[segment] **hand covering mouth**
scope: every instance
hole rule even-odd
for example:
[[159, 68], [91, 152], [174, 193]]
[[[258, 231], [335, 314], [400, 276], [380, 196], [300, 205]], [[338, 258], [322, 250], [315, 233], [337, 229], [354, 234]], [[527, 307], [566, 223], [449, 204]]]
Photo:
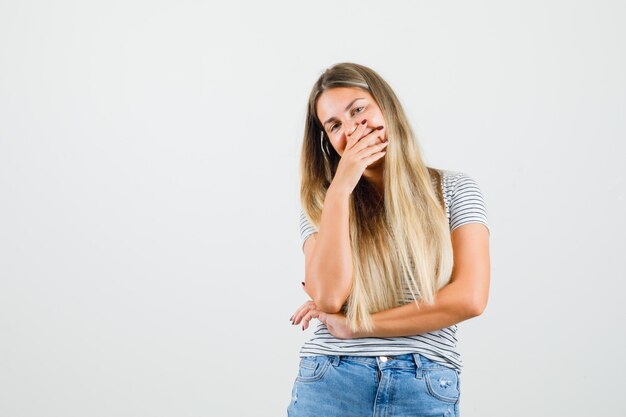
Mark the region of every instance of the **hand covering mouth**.
[[373, 129], [369, 131], [359, 138], [359, 142], [362, 139], [366, 136], [373, 132], [373, 131], [377, 129]]

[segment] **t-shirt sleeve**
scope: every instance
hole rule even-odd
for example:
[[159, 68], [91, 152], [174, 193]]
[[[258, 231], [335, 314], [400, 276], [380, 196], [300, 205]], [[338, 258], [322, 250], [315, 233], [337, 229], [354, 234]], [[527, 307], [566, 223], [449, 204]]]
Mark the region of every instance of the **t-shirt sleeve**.
[[465, 224], [472, 223], [483, 223], [489, 231], [488, 214], [483, 195], [479, 186], [473, 178], [465, 173], [461, 173], [454, 185], [450, 206], [450, 228], [451, 232], [455, 229]]
[[309, 220], [306, 215], [303, 208], [300, 211], [300, 218], [299, 222], [300, 226], [301, 246], [302, 253], [304, 251], [304, 244], [307, 238], [318, 231]]

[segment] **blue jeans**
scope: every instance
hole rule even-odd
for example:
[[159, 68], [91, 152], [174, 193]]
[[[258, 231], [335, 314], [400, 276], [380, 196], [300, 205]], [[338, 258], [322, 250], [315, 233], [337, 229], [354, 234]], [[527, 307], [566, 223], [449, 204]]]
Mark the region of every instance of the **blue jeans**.
[[299, 370], [292, 389], [292, 397], [287, 409], [288, 417], [410, 417], [433, 416], [459, 417], [460, 379], [458, 371], [430, 360], [418, 353], [393, 356], [365, 356], [321, 355], [300, 358]]

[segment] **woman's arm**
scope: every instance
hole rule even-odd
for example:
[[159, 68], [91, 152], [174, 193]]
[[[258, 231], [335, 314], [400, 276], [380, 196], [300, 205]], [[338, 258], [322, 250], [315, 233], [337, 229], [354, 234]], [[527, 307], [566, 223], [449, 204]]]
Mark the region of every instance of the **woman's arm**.
[[332, 184], [327, 191], [323, 207], [319, 230], [316, 235], [305, 242], [305, 290], [320, 310], [330, 313], [338, 312], [349, 295], [353, 272], [352, 256], [349, 232], [349, 214], [350, 192], [335, 188]]
[[368, 333], [362, 331], [355, 337], [385, 337], [408, 336], [429, 332], [444, 328], [482, 314], [486, 306], [488, 297], [490, 273], [489, 240], [489, 229], [483, 225], [476, 223], [469, 223], [455, 229], [452, 233], [452, 242], [454, 254], [454, 267], [450, 283], [439, 290], [435, 296], [435, 301], [432, 306], [421, 302], [419, 310], [414, 302], [373, 314], [374, 330]]

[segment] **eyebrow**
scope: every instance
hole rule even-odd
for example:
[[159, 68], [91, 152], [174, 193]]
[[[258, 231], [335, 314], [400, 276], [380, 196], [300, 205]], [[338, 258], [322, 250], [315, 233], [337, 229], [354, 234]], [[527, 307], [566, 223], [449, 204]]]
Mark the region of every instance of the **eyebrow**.
[[[351, 106], [358, 100], [364, 99], [366, 98], [357, 98], [355, 99], [347, 105], [344, 111], [348, 111]], [[324, 126], [328, 123], [334, 120], [337, 120], [336, 117], [331, 117], [324, 122], [323, 125]]]

